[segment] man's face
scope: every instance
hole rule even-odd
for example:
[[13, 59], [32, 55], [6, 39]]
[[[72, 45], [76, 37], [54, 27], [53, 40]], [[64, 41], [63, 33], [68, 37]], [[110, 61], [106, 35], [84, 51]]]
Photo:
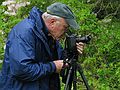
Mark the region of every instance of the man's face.
[[55, 20], [52, 24], [52, 28], [50, 32], [50, 33], [53, 37], [53, 38], [57, 40], [61, 39], [63, 35], [64, 35], [68, 28], [68, 24], [66, 22], [63, 18], [62, 18]]

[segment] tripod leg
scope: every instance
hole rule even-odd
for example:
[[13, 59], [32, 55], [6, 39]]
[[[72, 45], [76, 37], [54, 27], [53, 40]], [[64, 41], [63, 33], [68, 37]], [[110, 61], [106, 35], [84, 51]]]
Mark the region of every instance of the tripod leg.
[[77, 90], [77, 86], [76, 83], [77, 77], [76, 66], [74, 64], [73, 71], [73, 75], [74, 73], [73, 78], [73, 90]]
[[71, 66], [70, 69], [69, 69], [67, 78], [66, 83], [64, 89], [65, 90], [71, 90], [72, 82], [71, 78], [72, 80], [72, 72], [73, 68]]
[[90, 90], [90, 88], [88, 84], [88, 82], [83, 73], [82, 67], [81, 66], [77, 64], [77, 69], [81, 76], [84, 82], [87, 89], [88, 90]]

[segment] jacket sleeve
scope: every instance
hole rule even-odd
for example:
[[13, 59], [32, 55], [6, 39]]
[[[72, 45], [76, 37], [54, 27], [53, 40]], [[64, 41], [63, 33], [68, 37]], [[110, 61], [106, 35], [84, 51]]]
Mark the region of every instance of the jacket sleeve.
[[[56, 68], [54, 63], [52, 62], [44, 63], [40, 62], [38, 63], [34, 61], [35, 59], [35, 41], [30, 37], [32, 36], [28, 35], [27, 30], [26, 33], [22, 35], [14, 35], [14, 38], [10, 39], [11, 40], [10, 43], [11, 41], [9, 48], [9, 54], [10, 66], [10, 70], [13, 76], [21, 80], [30, 81], [34, 81], [44, 77], [54, 72]], [[43, 61], [42, 59], [41, 61]]]

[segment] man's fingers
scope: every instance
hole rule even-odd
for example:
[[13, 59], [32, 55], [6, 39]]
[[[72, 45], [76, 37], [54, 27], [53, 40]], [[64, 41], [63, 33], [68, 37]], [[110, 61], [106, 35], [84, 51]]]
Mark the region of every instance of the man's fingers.
[[75, 44], [77, 45], [77, 50], [81, 55], [83, 53], [84, 45], [84, 43], [80, 42]]

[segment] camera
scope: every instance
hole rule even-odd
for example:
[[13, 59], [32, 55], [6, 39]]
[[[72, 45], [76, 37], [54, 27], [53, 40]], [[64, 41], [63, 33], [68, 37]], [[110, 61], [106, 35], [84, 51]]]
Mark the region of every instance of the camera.
[[73, 54], [75, 54], [76, 50], [77, 51], [76, 47], [76, 43], [79, 43], [80, 42], [88, 44], [89, 43], [91, 39], [91, 35], [86, 35], [82, 37], [78, 36], [74, 34], [68, 35], [67, 33], [66, 38], [65, 45], [65, 49], [66, 49], [68, 53]]

